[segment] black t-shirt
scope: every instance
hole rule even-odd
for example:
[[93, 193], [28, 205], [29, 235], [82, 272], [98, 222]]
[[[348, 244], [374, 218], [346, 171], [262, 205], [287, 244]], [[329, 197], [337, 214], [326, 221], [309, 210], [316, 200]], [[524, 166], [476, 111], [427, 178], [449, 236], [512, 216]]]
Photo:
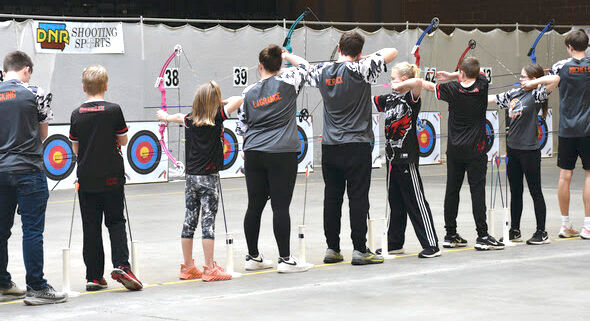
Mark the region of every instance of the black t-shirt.
[[449, 136], [447, 149], [447, 153], [459, 158], [468, 159], [480, 157], [485, 153], [485, 143], [486, 139], [485, 126], [489, 82], [483, 74], [479, 74], [475, 81], [470, 86], [465, 87], [459, 82], [455, 81], [444, 83], [440, 83], [436, 85], [435, 94], [438, 99], [448, 102], [449, 108], [449, 115], [448, 126]]
[[83, 104], [71, 113], [70, 140], [79, 143], [77, 176], [80, 184], [80, 190], [94, 192], [99, 192], [123, 185], [125, 181], [124, 172], [124, 165], [120, 147], [117, 142], [117, 136], [125, 136], [128, 130], [120, 105], [104, 101], [91, 101]]
[[192, 113], [187, 114], [184, 120], [186, 143], [186, 173], [192, 175], [205, 175], [217, 173], [222, 169], [224, 157], [224, 152], [222, 140], [223, 134], [223, 121], [228, 118], [223, 107], [220, 107], [214, 119], [215, 126], [207, 125], [196, 126], [193, 121], [192, 117]]
[[416, 128], [418, 115], [421, 107], [421, 100], [413, 97], [411, 91], [404, 93], [393, 92], [390, 94], [373, 97], [373, 103], [378, 111], [385, 113], [385, 137], [387, 141], [385, 150], [388, 158], [393, 164], [398, 163], [419, 163], [419, 154]]

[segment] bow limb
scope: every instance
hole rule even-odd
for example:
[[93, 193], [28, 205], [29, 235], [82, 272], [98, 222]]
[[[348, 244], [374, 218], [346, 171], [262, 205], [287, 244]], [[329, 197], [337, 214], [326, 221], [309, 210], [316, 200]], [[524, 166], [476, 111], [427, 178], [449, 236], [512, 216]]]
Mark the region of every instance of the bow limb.
[[308, 13], [308, 9], [306, 9], [293, 23], [290, 28], [283, 42], [283, 47], [290, 53], [292, 53], [291, 40], [291, 38], [296, 26], [303, 20]]
[[537, 37], [529, 50], [528, 54], [527, 54], [531, 59], [532, 64], [536, 64], [536, 60], [535, 51], [537, 45], [539, 41], [545, 33], [553, 29], [555, 23], [555, 19], [551, 19], [542, 30], [540, 34]]
[[466, 48], [463, 52], [458, 61], [455, 71], [458, 71], [459, 67], [460, 64], [466, 55], [468, 51], [476, 48], [476, 41], [472, 39], [470, 39]]
[[431, 30], [433, 31], [437, 29], [439, 25], [439, 19], [436, 17], [434, 17], [431, 22], [429, 26], [424, 30], [419, 38], [416, 43], [411, 52], [411, 54], [413, 54], [416, 59], [416, 64], [419, 68], [420, 64], [420, 55], [419, 53], [420, 45], [424, 38]]

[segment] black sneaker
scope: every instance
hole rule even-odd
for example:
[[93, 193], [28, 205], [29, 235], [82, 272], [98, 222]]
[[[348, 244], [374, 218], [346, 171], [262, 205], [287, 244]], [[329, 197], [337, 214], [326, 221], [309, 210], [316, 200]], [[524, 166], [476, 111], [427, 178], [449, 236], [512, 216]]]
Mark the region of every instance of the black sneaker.
[[419, 258], [431, 258], [440, 256], [442, 252], [441, 251], [438, 247], [429, 247], [431, 248], [427, 248], [420, 252], [418, 255]]
[[39, 290], [34, 290], [27, 286], [27, 291], [25, 299], [22, 301], [27, 305], [37, 305], [52, 304], [61, 303], [67, 301], [68, 297], [67, 293], [63, 292], [59, 292], [55, 291], [51, 285], [47, 284], [45, 287]]
[[444, 248], [448, 248], [463, 247], [467, 246], [467, 241], [461, 237], [457, 232], [456, 234], [452, 235], [446, 235], [444, 239], [443, 246]]
[[530, 245], [538, 245], [547, 244], [551, 243], [551, 242], [546, 231], [536, 231], [533, 235], [526, 243]]
[[504, 249], [504, 244], [500, 242], [499, 242], [492, 236], [488, 235], [483, 237], [478, 237], [476, 243], [474, 247], [477, 250], [500, 250]]
[[[522, 239], [521, 232], [519, 229], [515, 229], [511, 228], [509, 231], [509, 240], [512, 242], [522, 242]], [[500, 242], [504, 242], [503, 237], [502, 236], [499, 240]]]
[[26, 291], [18, 287], [15, 283], [11, 281], [8, 285], [4, 286], [0, 286], [0, 302], [3, 302], [16, 300], [25, 298], [26, 292]]

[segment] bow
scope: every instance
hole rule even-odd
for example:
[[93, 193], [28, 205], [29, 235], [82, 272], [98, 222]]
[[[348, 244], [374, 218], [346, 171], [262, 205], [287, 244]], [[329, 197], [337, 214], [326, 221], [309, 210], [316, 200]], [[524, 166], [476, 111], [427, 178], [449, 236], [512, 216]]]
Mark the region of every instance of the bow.
[[[309, 12], [309, 11], [307, 8], [293, 23], [290, 28], [283, 42], [283, 46], [290, 54], [293, 50], [291, 44], [291, 38], [296, 26], [302, 21]], [[291, 67], [291, 63], [287, 63], [287, 67]]]
[[[180, 56], [182, 52], [182, 47], [178, 43], [171, 54], [163, 65], [155, 83], [155, 87], [160, 91], [161, 95], [161, 110], [167, 111], [166, 95], [166, 91], [164, 87], [164, 75], [169, 64], [173, 61], [175, 57]], [[160, 144], [162, 149], [176, 168], [180, 173], [184, 173], [185, 168], [183, 163], [175, 159], [171, 154], [165, 143], [164, 138], [164, 132], [167, 127], [167, 123], [161, 123], [159, 126], [160, 140]]]
[[458, 61], [455, 71], [458, 71], [460, 63], [464, 58], [468, 51], [476, 48], [476, 42], [474, 39], [470, 39], [466, 48], [463, 52]]
[[536, 64], [536, 60], [535, 51], [537, 45], [539, 41], [546, 32], [552, 30], [554, 26], [555, 22], [555, 19], [551, 19], [542, 30], [540, 34], [537, 37], [529, 50], [528, 54], [527, 54], [531, 59], [532, 64]]
[[412, 49], [411, 54], [413, 54], [416, 59], [416, 64], [419, 68], [420, 64], [420, 55], [419, 53], [420, 45], [424, 38], [431, 30], [433, 31], [437, 29], [439, 25], [439, 19], [436, 17], [434, 17], [431, 22], [430, 24], [423, 32]]

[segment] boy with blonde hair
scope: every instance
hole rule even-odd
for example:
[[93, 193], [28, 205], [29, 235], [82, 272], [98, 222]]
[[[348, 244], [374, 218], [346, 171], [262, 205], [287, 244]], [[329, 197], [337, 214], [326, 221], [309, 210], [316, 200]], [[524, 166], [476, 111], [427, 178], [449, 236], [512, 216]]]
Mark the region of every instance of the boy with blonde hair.
[[120, 147], [128, 143], [126, 123], [120, 105], [103, 100], [108, 86], [108, 75], [104, 66], [96, 65], [85, 68], [82, 74], [82, 84], [88, 100], [72, 112], [71, 118], [70, 139], [73, 143], [73, 150], [78, 156], [77, 174], [79, 182], [79, 196], [83, 228], [83, 256], [86, 267], [87, 291], [94, 291], [106, 288], [107, 284], [103, 276], [104, 270], [104, 256], [101, 227], [103, 216], [110, 235], [113, 270], [110, 276], [130, 290], [142, 290], [142, 284], [134, 275], [130, 268], [124, 214], [124, 165]]

